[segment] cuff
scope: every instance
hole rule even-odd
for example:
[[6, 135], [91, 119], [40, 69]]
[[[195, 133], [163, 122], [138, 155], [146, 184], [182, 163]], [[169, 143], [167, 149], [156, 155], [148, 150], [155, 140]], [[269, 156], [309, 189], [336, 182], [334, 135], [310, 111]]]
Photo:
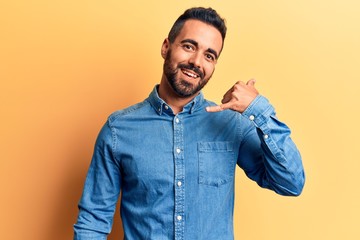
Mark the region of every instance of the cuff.
[[258, 127], [262, 125], [267, 122], [267, 119], [269, 119], [271, 115], [275, 116], [275, 111], [273, 107], [265, 97], [261, 95], [258, 95], [250, 104], [247, 108], [242, 114], [245, 117], [251, 121]]

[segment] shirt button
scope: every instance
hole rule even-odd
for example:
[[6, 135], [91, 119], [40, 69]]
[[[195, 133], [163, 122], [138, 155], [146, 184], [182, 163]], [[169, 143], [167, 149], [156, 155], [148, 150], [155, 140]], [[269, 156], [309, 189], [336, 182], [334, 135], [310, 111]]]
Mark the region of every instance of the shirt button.
[[178, 181], [177, 184], [179, 187], [183, 184], [182, 183], [181, 181]]
[[165, 108], [167, 111], [169, 107], [166, 105], [165, 104]]
[[264, 135], [264, 139], [268, 139], [269, 136], [266, 134]]
[[179, 216], [177, 216], [177, 220], [180, 221], [182, 220], [182, 218], [179, 214]]
[[176, 151], [178, 154], [181, 152], [181, 149], [177, 148]]
[[255, 116], [254, 115], [250, 115], [249, 118], [252, 122], [255, 118]]
[[175, 120], [176, 123], [179, 123], [180, 121], [177, 117]]

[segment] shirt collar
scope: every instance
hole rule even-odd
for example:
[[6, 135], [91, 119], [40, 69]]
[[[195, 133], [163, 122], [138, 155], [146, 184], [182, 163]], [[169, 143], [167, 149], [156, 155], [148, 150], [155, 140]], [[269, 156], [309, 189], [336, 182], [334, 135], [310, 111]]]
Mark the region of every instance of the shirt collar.
[[[160, 115], [162, 115], [164, 111], [168, 111], [172, 113], [171, 107], [162, 99], [159, 97], [158, 92], [158, 86], [160, 85], [156, 85], [153, 89], [149, 96], [147, 100], [148, 100], [156, 112]], [[186, 112], [192, 114], [195, 110], [199, 109], [203, 105], [204, 97], [202, 92], [200, 92], [196, 97], [187, 104], [184, 107], [182, 112]]]

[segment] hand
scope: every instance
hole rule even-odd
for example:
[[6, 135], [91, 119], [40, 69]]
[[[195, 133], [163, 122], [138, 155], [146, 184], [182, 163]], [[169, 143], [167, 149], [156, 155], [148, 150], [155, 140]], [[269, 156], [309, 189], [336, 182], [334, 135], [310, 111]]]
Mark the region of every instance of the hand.
[[259, 93], [255, 87], [254, 88], [255, 83], [255, 79], [250, 79], [246, 84], [242, 81], [238, 81], [232, 88], [227, 91], [223, 97], [222, 101], [222, 104], [217, 106], [211, 106], [206, 108], [206, 111], [211, 112], [217, 112], [222, 111], [226, 109], [231, 109], [233, 110], [241, 113], [245, 111], [252, 101], [256, 98]]

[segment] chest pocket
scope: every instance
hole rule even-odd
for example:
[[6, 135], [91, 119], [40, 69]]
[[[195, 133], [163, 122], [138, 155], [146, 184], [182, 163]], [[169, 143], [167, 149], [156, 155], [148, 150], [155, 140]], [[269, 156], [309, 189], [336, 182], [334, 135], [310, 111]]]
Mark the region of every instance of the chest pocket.
[[209, 185], [214, 186], [219, 186], [232, 181], [234, 176], [235, 161], [234, 159], [233, 142], [199, 142], [198, 145], [199, 172], [199, 184]]

